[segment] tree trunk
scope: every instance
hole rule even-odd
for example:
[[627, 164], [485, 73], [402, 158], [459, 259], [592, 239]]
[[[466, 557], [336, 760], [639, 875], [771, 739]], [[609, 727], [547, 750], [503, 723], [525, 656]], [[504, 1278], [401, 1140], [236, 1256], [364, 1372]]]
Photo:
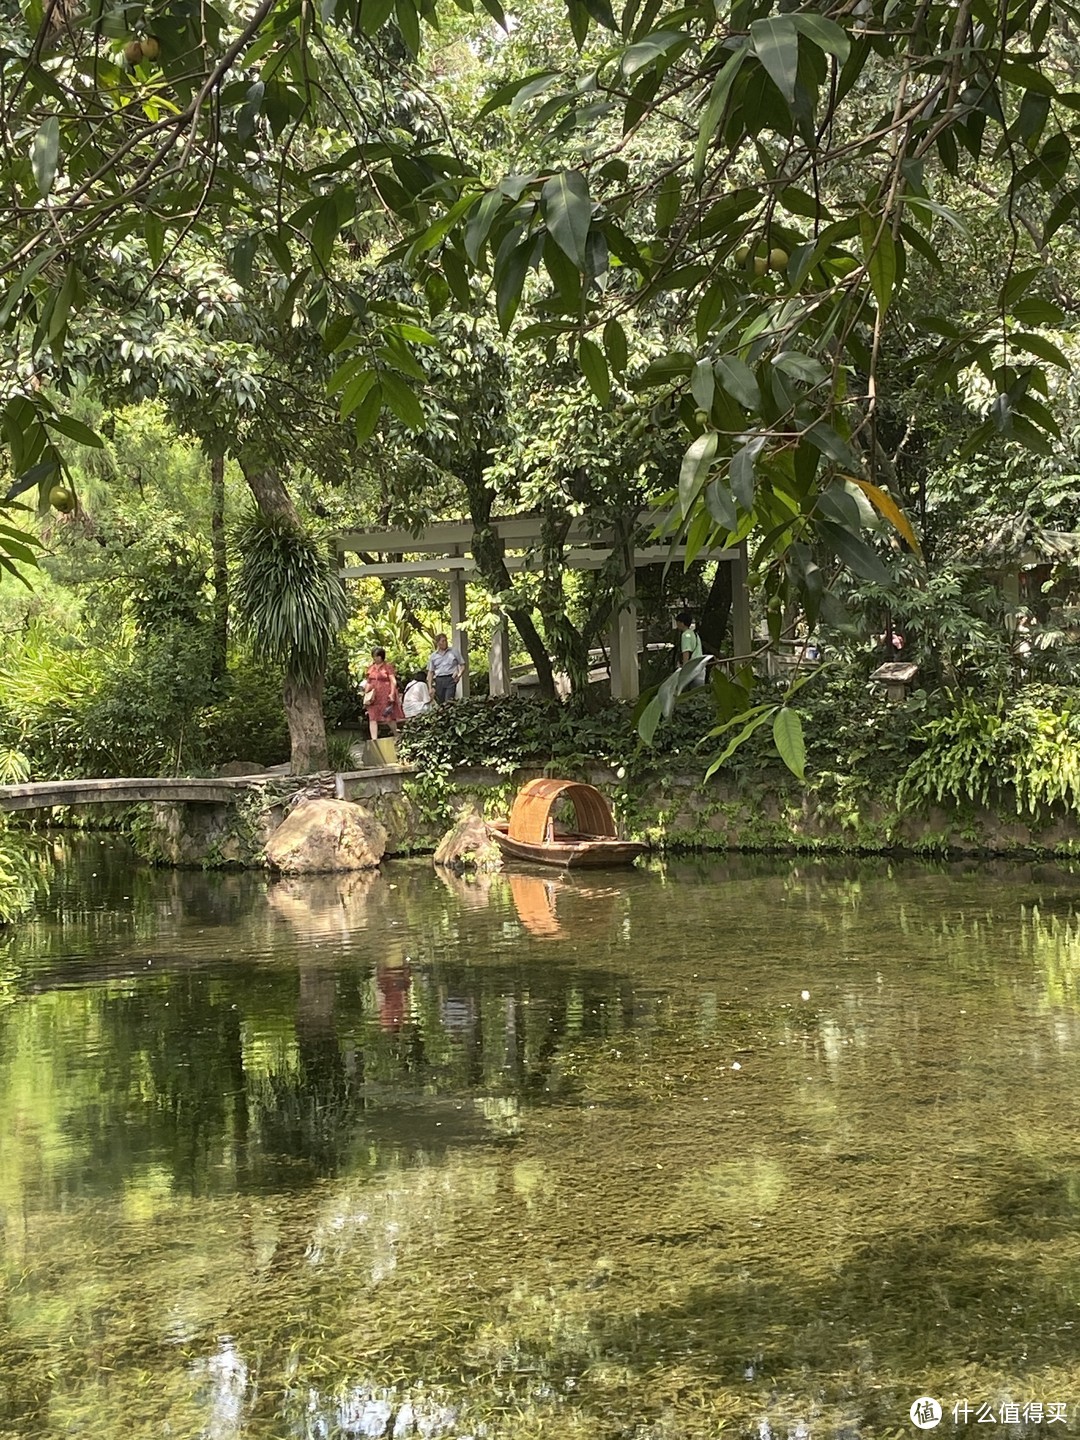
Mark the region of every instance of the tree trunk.
[[702, 609], [697, 627], [704, 651], [719, 656], [724, 650], [733, 600], [732, 567], [728, 562], [720, 561], [708, 596]]
[[260, 463], [246, 452], [240, 455], [240, 462], [243, 473], [260, 511], [267, 517], [284, 516], [297, 526], [301, 524], [299, 515], [283, 482], [275, 470], [269, 466]]
[[211, 502], [211, 533], [213, 584], [213, 613], [211, 663], [211, 679], [221, 681], [226, 675], [228, 635], [228, 568], [224, 513], [225, 497], [224, 474], [224, 455], [214, 453], [210, 458]]
[[[464, 476], [469, 499], [470, 515], [474, 528], [472, 554], [481, 577], [493, 595], [512, 590], [512, 582], [505, 563], [503, 544], [491, 526], [491, 511], [496, 493], [486, 482], [485, 473], [487, 457], [481, 453], [476, 453], [474, 468]], [[536, 668], [541, 695], [547, 699], [555, 699], [554, 677], [547, 648], [529, 612], [521, 607], [508, 607], [506, 613], [518, 632]]]
[[[309, 684], [286, 675], [283, 687], [283, 696], [291, 744], [291, 769], [293, 774], [309, 774], [329, 767], [323, 701], [325, 678], [324, 672]], [[245, 478], [260, 510], [266, 517], [283, 516], [299, 527], [300, 518], [282, 480], [275, 470], [248, 454], [241, 454], [240, 461]]]
[[324, 677], [320, 676], [314, 683], [307, 684], [286, 676], [283, 687], [283, 697], [291, 742], [291, 769], [293, 774], [311, 774], [328, 768], [328, 752], [323, 707]]

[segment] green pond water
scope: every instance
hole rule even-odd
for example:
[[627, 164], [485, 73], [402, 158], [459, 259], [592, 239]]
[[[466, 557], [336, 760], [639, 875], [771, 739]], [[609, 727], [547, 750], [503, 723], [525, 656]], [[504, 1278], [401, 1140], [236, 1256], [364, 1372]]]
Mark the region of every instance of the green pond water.
[[395, 862], [378, 875], [273, 883], [260, 876], [155, 872], [137, 867], [120, 842], [44, 842], [39, 916], [0, 939], [0, 1436], [129, 1440], [331, 1440], [360, 1435], [580, 1440], [915, 1435], [908, 1408], [921, 1395], [946, 1407], [938, 1434], [1014, 1425], [1033, 1435], [1076, 1428], [1080, 1376], [1080, 873], [1053, 866], [729, 858], [587, 877], [499, 876], [471, 884], [439, 878], [425, 862]]

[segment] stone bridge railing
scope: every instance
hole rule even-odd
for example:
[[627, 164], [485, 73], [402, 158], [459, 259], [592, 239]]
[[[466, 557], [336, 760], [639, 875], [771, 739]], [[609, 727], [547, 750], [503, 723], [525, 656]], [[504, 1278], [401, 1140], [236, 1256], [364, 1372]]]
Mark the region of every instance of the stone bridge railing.
[[249, 792], [271, 789], [283, 796], [318, 785], [334, 794], [335, 780], [340, 780], [343, 793], [356, 789], [358, 783], [401, 772], [399, 766], [344, 773], [339, 777], [329, 774], [318, 776], [290, 776], [272, 772], [216, 778], [180, 777], [156, 777], [52, 780], [0, 786], [0, 810], [9, 812], [104, 804], [164, 803], [168, 804], [219, 805], [233, 803]]

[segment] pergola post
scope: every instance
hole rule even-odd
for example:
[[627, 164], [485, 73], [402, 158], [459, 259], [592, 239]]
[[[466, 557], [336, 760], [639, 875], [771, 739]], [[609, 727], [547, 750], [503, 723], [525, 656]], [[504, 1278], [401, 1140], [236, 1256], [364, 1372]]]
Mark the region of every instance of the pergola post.
[[505, 617], [500, 617], [497, 625], [491, 636], [489, 651], [489, 694], [493, 696], [508, 696], [511, 692], [510, 671], [509, 636]]
[[[468, 633], [465, 628], [467, 595], [465, 571], [461, 568], [450, 571], [448, 584], [449, 588], [451, 630], [451, 643], [461, 656], [465, 665], [464, 674], [457, 687], [458, 698], [467, 698], [470, 692]], [[452, 554], [464, 555], [464, 546], [453, 546]]]
[[752, 651], [752, 638], [748, 580], [748, 566], [746, 542], [739, 544], [737, 555], [730, 561], [732, 569], [732, 607], [731, 612], [733, 655], [737, 660], [748, 661]]
[[619, 608], [613, 620], [610, 635], [610, 672], [612, 698], [634, 701], [639, 695], [639, 673], [637, 647], [636, 571], [633, 551], [628, 549], [625, 558], [627, 568]]

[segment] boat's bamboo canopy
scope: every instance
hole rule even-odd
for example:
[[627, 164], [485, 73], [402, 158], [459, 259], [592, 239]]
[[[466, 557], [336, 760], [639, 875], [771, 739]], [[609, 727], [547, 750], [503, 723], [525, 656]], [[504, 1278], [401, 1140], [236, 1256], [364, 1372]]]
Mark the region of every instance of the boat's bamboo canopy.
[[561, 800], [569, 800], [574, 807], [577, 831], [580, 835], [603, 838], [615, 838], [617, 833], [610, 805], [602, 793], [593, 786], [580, 782], [545, 778], [529, 781], [523, 786], [516, 797], [509, 822], [508, 833], [510, 838], [520, 842], [539, 845], [545, 842], [549, 816], [555, 804]]

